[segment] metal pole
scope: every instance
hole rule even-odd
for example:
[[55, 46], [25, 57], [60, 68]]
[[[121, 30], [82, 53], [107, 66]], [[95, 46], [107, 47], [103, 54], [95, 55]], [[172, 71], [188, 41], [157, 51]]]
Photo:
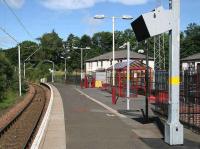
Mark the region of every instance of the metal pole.
[[81, 81], [83, 78], [83, 48], [81, 48]]
[[21, 60], [20, 49], [20, 45], [18, 45], [18, 68], [19, 82], [19, 96], [21, 96], [22, 95], [21, 90]]
[[24, 64], [24, 80], [26, 78], [25, 65], [25, 61]]
[[115, 80], [115, 32], [114, 34], [115, 28], [115, 18], [113, 15], [112, 20], [112, 25], [113, 39], [113, 59], [112, 63], [113, 67], [112, 72], [112, 104], [116, 104], [116, 95]]
[[52, 62], [53, 67], [52, 74], [52, 84], [54, 81], [54, 62]]
[[130, 96], [130, 42], [127, 42], [127, 110], [130, 110], [130, 98], [129, 100]]
[[148, 47], [148, 43], [146, 39], [145, 41], [145, 46], [146, 50], [145, 48], [146, 52], [146, 74], [145, 72], [146, 76], [145, 74], [146, 89], [145, 106], [145, 120], [148, 121], [149, 117], [148, 108], [148, 104], [149, 90], [149, 60]]
[[113, 40], [113, 64], [112, 62], [113, 67], [113, 71], [112, 75], [113, 79], [113, 87], [115, 87], [115, 69], [114, 65], [115, 59], [115, 31], [114, 33], [115, 29], [115, 18], [113, 15], [112, 20], [112, 26]]
[[180, 81], [179, 73], [180, 71], [180, 61], [179, 63], [180, 57], [180, 0], [169, 0], [170, 6], [171, 11], [172, 9], [172, 29], [169, 33], [169, 48], [170, 46], [169, 53], [169, 95], [168, 116], [168, 120], [166, 124], [165, 125], [165, 142], [171, 145], [179, 145], [183, 144], [184, 137], [183, 136], [183, 126], [179, 121], [179, 107], [180, 87], [179, 89]]
[[66, 81], [66, 57], [65, 59], [65, 83]]

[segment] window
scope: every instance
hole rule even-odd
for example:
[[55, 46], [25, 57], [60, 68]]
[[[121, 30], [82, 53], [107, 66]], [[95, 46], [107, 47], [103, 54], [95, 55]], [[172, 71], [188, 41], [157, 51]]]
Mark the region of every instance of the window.
[[103, 66], [103, 61], [101, 61], [101, 69]]
[[98, 60], [97, 62], [97, 68], [98, 66]]

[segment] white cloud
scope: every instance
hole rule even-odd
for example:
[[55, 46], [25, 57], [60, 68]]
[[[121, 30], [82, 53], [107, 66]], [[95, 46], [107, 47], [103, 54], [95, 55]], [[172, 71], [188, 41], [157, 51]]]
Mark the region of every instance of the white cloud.
[[101, 20], [93, 19], [93, 17], [89, 14], [87, 14], [84, 18], [83, 16], [82, 22], [85, 24], [87, 24], [87, 28], [85, 32], [85, 34], [91, 35], [91, 36], [98, 30], [96, 30], [98, 26], [100, 26], [103, 21]]
[[100, 1], [102, 0], [42, 0], [42, 2], [44, 5], [45, 6], [48, 8], [53, 9], [71, 9], [71, 10], [75, 9], [79, 9], [91, 7], [95, 5], [95, 3]]
[[107, 1], [121, 3], [127, 5], [137, 5], [144, 4], [148, 2], [148, 0], [109, 0]]
[[137, 5], [146, 3], [149, 0], [42, 0], [42, 3], [45, 7], [56, 10], [66, 10], [70, 9], [68, 10], [79, 9], [88, 8], [93, 6], [97, 3], [103, 2], [107, 2], [120, 3], [126, 5]]
[[8, 4], [10, 6], [14, 8], [17, 8], [18, 9], [22, 7], [25, 1], [26, 0], [5, 0]]

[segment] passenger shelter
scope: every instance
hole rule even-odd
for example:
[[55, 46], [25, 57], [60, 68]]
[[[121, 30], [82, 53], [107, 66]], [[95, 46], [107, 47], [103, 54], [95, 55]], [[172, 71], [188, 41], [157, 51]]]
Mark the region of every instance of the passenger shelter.
[[[134, 60], [130, 61], [130, 95], [131, 97], [135, 97], [137, 96], [139, 92], [143, 94], [145, 94], [146, 90], [145, 73], [146, 69], [146, 65], [141, 62], [141, 61], [136, 60], [132, 61]], [[127, 79], [127, 61], [125, 62], [121, 62], [114, 65], [115, 69], [115, 80], [116, 92], [119, 97], [126, 97]], [[107, 83], [103, 84], [103, 88], [108, 91], [111, 92], [112, 83], [112, 73], [113, 65], [106, 70], [106, 82]], [[149, 67], [149, 79], [151, 83], [152, 79], [152, 69], [153, 68]], [[152, 88], [152, 86], [150, 86], [150, 91]]]

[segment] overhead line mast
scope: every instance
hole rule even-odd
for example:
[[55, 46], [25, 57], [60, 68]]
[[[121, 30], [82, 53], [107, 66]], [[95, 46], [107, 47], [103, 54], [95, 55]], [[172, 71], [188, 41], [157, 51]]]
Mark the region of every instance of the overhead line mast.
[[[165, 62], [165, 40], [164, 33], [154, 36], [154, 68], [155, 72], [157, 70], [165, 70], [166, 63]], [[157, 0], [157, 4], [156, 2], [157, 7], [161, 6], [162, 2], [161, 4], [161, 0]]]

